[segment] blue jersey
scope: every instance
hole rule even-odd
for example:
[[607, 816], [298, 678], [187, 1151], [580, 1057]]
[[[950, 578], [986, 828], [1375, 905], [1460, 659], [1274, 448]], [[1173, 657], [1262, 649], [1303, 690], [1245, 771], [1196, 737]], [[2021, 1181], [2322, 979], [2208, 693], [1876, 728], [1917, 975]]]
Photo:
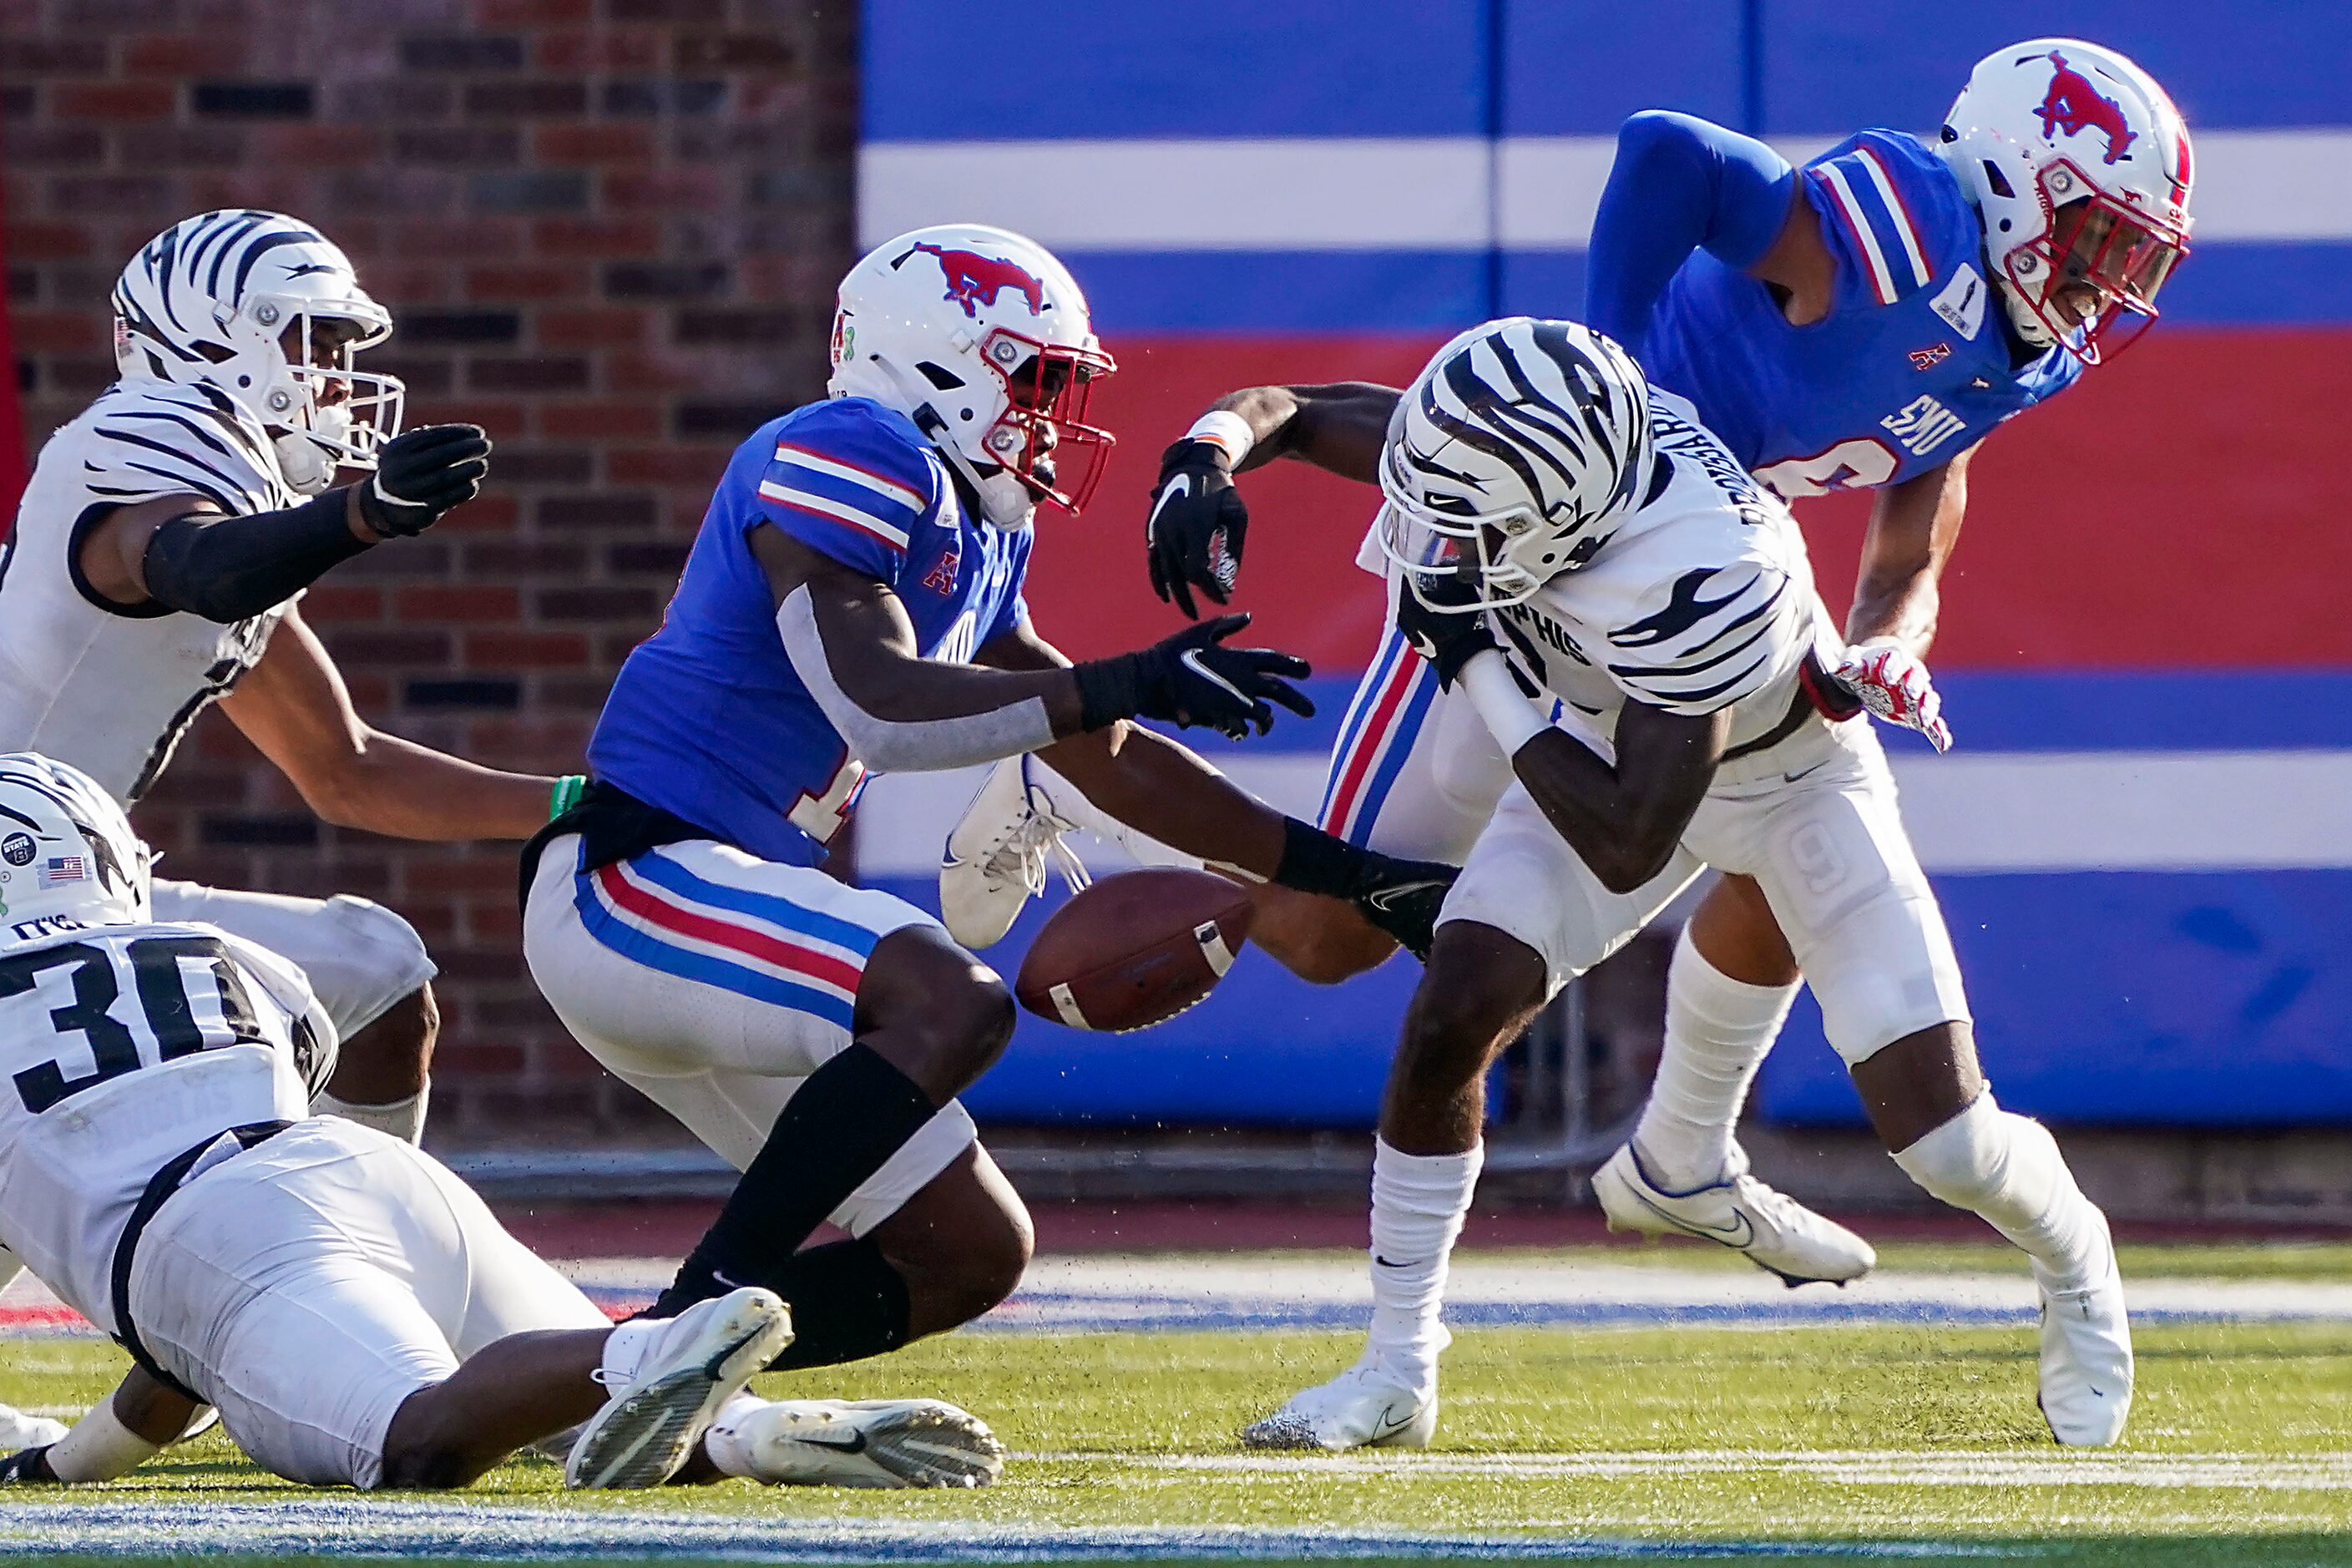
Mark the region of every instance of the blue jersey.
[[1693, 251], [1672, 278], [1651, 313], [1640, 362], [1655, 383], [1689, 399], [1739, 460], [1786, 498], [1894, 483], [1947, 462], [2011, 416], [2072, 384], [2083, 367], [2062, 348], [2019, 364], [2002, 307], [1989, 280], [1978, 212], [1935, 150], [1906, 133], [1865, 130], [1803, 169], [1798, 189], [1818, 213], [1838, 271], [1831, 313], [1814, 324], [1792, 326], [1763, 282], [1703, 249]]
[[631, 654], [617, 677], [588, 749], [592, 774], [763, 858], [813, 865], [852, 810], [866, 773], [792, 668], [776, 623], [778, 604], [750, 545], [750, 532], [763, 522], [892, 589], [907, 608], [922, 657], [961, 662], [1026, 617], [1022, 590], [1033, 535], [966, 519], [946, 467], [908, 418], [866, 399], [847, 398], [811, 405], [761, 427], [736, 451], [709, 508], [661, 628]]

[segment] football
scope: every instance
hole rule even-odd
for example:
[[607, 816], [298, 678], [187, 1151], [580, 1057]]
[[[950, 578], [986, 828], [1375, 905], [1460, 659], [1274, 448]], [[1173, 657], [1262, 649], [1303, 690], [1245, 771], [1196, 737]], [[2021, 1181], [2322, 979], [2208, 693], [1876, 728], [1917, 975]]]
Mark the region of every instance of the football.
[[1041, 1017], [1078, 1028], [1118, 1034], [1158, 1025], [1205, 999], [1232, 963], [1248, 933], [1255, 910], [1247, 889], [1207, 871], [1158, 867], [1111, 876], [1077, 893], [1046, 922], [1025, 955], [1014, 988], [1021, 1004]]

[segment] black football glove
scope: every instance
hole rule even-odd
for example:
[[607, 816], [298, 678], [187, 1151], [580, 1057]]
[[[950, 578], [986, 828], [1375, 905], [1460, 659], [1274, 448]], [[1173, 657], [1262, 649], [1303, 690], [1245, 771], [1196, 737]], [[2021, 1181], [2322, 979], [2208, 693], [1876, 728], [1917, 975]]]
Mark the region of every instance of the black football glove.
[[1093, 731], [1120, 718], [1139, 717], [1213, 729], [1234, 740], [1245, 738], [1253, 727], [1263, 736], [1273, 725], [1272, 702], [1307, 718], [1315, 712], [1313, 702], [1289, 682], [1312, 673], [1306, 659], [1270, 649], [1226, 647], [1223, 642], [1249, 625], [1248, 615], [1232, 615], [1192, 626], [1144, 650], [1076, 665], [1074, 670], [1081, 695], [1082, 729]]
[[1167, 448], [1151, 496], [1153, 503], [1146, 529], [1151, 585], [1163, 602], [1171, 602], [1190, 618], [1199, 618], [1191, 591], [1195, 587], [1217, 605], [1228, 603], [1241, 566], [1249, 513], [1233, 480], [1226, 451], [1213, 442], [1187, 438]]
[[410, 430], [388, 442], [378, 451], [376, 471], [359, 485], [362, 519], [377, 532], [389, 536], [413, 536], [422, 533], [448, 511], [476, 496], [486, 475], [491, 445], [484, 430], [474, 425], [442, 425]]
[[1393, 938], [1405, 949], [1425, 963], [1429, 956], [1436, 921], [1447, 895], [1460, 873], [1459, 868], [1434, 862], [1399, 859], [1367, 850], [1364, 883], [1349, 900], [1366, 921]]
[[1417, 578], [1410, 578], [1400, 587], [1394, 624], [1415, 651], [1436, 668], [1443, 687], [1450, 689], [1465, 666], [1480, 652], [1500, 648], [1484, 611], [1468, 608], [1477, 597], [1473, 584], [1450, 575], [1423, 585]]
[[1367, 921], [1426, 962], [1438, 912], [1460, 868], [1441, 863], [1397, 858], [1351, 844], [1297, 818], [1286, 818], [1284, 850], [1271, 880], [1278, 886], [1349, 901]]

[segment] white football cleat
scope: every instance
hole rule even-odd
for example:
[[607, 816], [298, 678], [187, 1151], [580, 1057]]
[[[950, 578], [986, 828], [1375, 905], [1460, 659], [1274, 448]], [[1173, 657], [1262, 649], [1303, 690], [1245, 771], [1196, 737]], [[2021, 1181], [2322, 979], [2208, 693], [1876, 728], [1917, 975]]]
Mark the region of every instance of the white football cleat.
[[1426, 1447], [1435, 1434], [1439, 1403], [1433, 1387], [1425, 1393], [1409, 1387], [1364, 1361], [1329, 1382], [1297, 1394], [1277, 1411], [1244, 1428], [1240, 1438], [1246, 1447], [1341, 1451], [1366, 1447]]
[[2067, 1446], [2102, 1447], [2114, 1444], [2122, 1436], [2132, 1400], [2136, 1371], [2122, 1284], [2110, 1240], [2105, 1276], [2090, 1287], [2060, 1292], [2042, 1288], [2038, 1404], [2057, 1443]]
[[13, 1454], [27, 1448], [51, 1445], [62, 1439], [69, 1429], [66, 1424], [55, 1419], [31, 1415], [0, 1404], [0, 1454]]
[[870, 1401], [782, 1401], [758, 1404], [740, 1415], [720, 1418], [755, 1479], [767, 1484], [883, 1488], [971, 1488], [991, 1484], [1001, 1477], [1006, 1449], [983, 1422], [956, 1406], [933, 1399]]
[[1063, 786], [1027, 753], [997, 763], [946, 841], [940, 868], [940, 889], [943, 922], [954, 941], [973, 951], [992, 945], [1005, 935], [1028, 900], [1044, 893], [1049, 858], [1073, 890], [1083, 889], [1091, 880], [1083, 862], [1063, 839], [1076, 825], [1056, 808], [1052, 790]]
[[577, 1489], [638, 1489], [663, 1485], [685, 1464], [715, 1414], [793, 1341], [791, 1316], [782, 1300], [765, 1289], [747, 1288], [695, 1305], [667, 1322], [646, 1348], [638, 1365], [606, 1405], [583, 1428], [565, 1463], [565, 1485]]
[[1714, 1241], [1740, 1253], [1791, 1287], [1810, 1282], [1846, 1283], [1865, 1274], [1875, 1265], [1875, 1251], [1864, 1239], [1747, 1174], [1746, 1156], [1734, 1146], [1734, 1167], [1724, 1180], [1683, 1193], [1664, 1189], [1650, 1177], [1631, 1139], [1592, 1175], [1592, 1188], [1611, 1228], [1656, 1236], [1681, 1235]]

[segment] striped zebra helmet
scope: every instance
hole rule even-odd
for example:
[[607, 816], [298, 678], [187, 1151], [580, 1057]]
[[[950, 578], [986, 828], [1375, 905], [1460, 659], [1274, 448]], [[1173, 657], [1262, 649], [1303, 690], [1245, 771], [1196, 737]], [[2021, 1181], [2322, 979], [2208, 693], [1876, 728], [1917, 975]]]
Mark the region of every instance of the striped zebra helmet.
[[1612, 340], [1578, 323], [1518, 317], [1471, 328], [1443, 347], [1403, 395], [1391, 421], [1379, 474], [1386, 503], [1378, 531], [1383, 551], [1415, 585], [1448, 577], [1475, 580], [1476, 597], [1434, 606], [1466, 611], [1521, 604], [1557, 574], [1587, 564], [1640, 499], [1653, 459], [1647, 383], [1633, 361]]
[[34, 752], [0, 753], [0, 947], [35, 940], [57, 931], [102, 924], [141, 923], [150, 920], [150, 856], [115, 800], [81, 771]]
[[316, 494], [330, 487], [337, 467], [373, 468], [378, 447], [400, 432], [405, 388], [397, 377], [352, 369], [354, 353], [384, 341], [393, 328], [390, 314], [361, 288], [346, 255], [312, 226], [284, 215], [253, 209], [226, 209], [186, 218], [155, 237], [125, 267], [113, 295], [117, 364], [123, 377], [210, 386], [235, 400], [271, 432], [283, 475], [299, 493]]

